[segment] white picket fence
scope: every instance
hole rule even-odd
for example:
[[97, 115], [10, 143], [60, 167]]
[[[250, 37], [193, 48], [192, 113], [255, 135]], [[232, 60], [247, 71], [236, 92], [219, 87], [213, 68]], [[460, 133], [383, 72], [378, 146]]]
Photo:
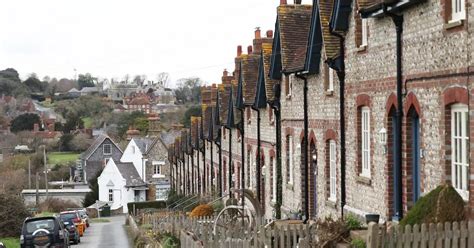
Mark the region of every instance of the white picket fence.
[[407, 225], [403, 227], [396, 225], [387, 228], [371, 222], [369, 225], [367, 240], [367, 248], [374, 248], [386, 247], [417, 248], [474, 248], [474, 221], [468, 222], [460, 222], [431, 224], [413, 225], [414, 226]]

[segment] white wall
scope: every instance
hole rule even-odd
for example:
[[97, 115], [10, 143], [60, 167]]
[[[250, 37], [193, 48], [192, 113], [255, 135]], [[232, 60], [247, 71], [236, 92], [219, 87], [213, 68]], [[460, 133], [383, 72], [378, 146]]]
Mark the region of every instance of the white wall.
[[[114, 159], [110, 159], [100, 176], [98, 177], [99, 193], [99, 201], [109, 202], [109, 190], [112, 189], [114, 193], [113, 198], [113, 202], [109, 203], [112, 210], [118, 209], [123, 206], [125, 213], [127, 208], [126, 202], [128, 195], [125, 188], [126, 181], [121, 175], [113, 160]], [[109, 182], [112, 182], [113, 186], [108, 186]]]
[[132, 162], [140, 177], [143, 179], [144, 172], [143, 169], [143, 164], [147, 162], [145, 161], [141, 161], [143, 156], [139, 148], [136, 144], [133, 138], [132, 138], [124, 151], [122, 156], [120, 160], [122, 162]]

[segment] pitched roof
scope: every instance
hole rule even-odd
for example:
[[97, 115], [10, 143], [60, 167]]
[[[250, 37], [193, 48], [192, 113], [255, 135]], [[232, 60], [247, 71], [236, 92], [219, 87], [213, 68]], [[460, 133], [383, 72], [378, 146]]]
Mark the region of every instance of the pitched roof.
[[326, 60], [334, 60], [340, 56], [340, 47], [339, 38], [331, 34], [330, 27], [330, 22], [332, 14], [333, 6], [333, 0], [319, 0], [320, 19], [323, 37], [324, 49]]
[[312, 5], [305, 5], [297, 4], [295, 5], [282, 5], [277, 8], [277, 19], [279, 30], [279, 37], [275, 37], [275, 39], [280, 39], [282, 71], [288, 73], [295, 72], [304, 69], [305, 57], [312, 12]]
[[120, 173], [125, 180], [126, 178], [126, 187], [130, 187], [145, 186], [146, 184], [140, 177], [133, 164], [133, 163], [129, 162], [123, 163], [125, 162], [117, 162], [115, 163]]
[[121, 152], [121, 150], [118, 146], [111, 138], [106, 135], [99, 135], [94, 141], [85, 152], [83, 152], [80, 156], [80, 158], [84, 159], [88, 159], [98, 148], [106, 139], [109, 139], [113, 145], [115, 145]]
[[274, 43], [264, 43], [262, 46], [262, 50], [264, 66], [264, 70], [266, 97], [268, 101], [272, 101], [274, 100], [273, 87], [277, 82], [276, 80], [271, 79], [270, 74], [270, 69], [273, 44]]
[[152, 144], [154, 140], [149, 138], [133, 138], [133, 139], [143, 155], [144, 154], [148, 151], [148, 149]]
[[320, 16], [319, 8], [318, 3], [319, 0], [313, 0], [313, 11], [310, 31], [306, 56], [305, 66], [305, 70], [310, 74], [318, 74], [320, 69], [321, 58], [322, 46], [322, 36]]
[[241, 55], [242, 60], [242, 64], [243, 94], [244, 105], [252, 105], [255, 99], [256, 87], [257, 82], [258, 78], [258, 66], [260, 55], [256, 54], [251, 54], [247, 55]]

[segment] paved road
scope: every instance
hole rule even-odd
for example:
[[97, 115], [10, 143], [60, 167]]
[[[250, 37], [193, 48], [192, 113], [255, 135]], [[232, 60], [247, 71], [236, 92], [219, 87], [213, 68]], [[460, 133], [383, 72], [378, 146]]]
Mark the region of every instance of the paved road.
[[72, 248], [83, 248], [105, 247], [122, 248], [129, 248], [133, 247], [129, 239], [124, 225], [126, 216], [116, 216], [114, 217], [106, 217], [111, 221], [108, 223], [91, 223], [90, 227], [86, 231], [83, 237], [81, 237], [81, 243], [77, 245], [73, 245]]

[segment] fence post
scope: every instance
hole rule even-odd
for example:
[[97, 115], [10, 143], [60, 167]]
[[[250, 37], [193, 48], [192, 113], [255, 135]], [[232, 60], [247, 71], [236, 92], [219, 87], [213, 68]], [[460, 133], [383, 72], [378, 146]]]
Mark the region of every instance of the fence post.
[[370, 222], [368, 227], [367, 242], [367, 248], [378, 248], [377, 245], [378, 228], [378, 224], [374, 222]]

